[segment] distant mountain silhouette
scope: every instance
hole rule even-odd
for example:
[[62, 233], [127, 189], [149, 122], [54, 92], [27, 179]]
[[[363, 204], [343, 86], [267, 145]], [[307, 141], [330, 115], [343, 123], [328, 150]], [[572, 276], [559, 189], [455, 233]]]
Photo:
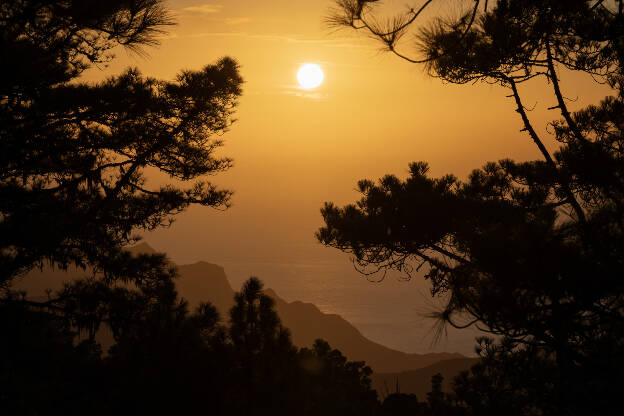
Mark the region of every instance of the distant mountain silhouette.
[[191, 306], [197, 305], [201, 302], [209, 301], [216, 307], [224, 321], [228, 320], [228, 312], [233, 305], [234, 290], [230, 285], [223, 268], [217, 265], [201, 261], [190, 265], [182, 265], [176, 266], [181, 277], [176, 280], [176, 286], [181, 296], [187, 300]]
[[[396, 373], [424, 368], [444, 360], [465, 359], [461, 354], [451, 353], [410, 354], [394, 350], [372, 341], [363, 336], [353, 325], [338, 315], [322, 313], [314, 304], [297, 301], [289, 303], [280, 298], [271, 288], [264, 291], [275, 300], [275, 306], [284, 326], [290, 329], [294, 344], [301, 347], [310, 347], [318, 337], [329, 342], [332, 347], [338, 349], [350, 360], [365, 361], [377, 373]], [[175, 283], [180, 295], [188, 301], [192, 308], [202, 301], [209, 301], [218, 309], [224, 321], [227, 321], [229, 310], [233, 304], [234, 291], [229, 282], [223, 268], [217, 265], [201, 261], [187, 265], [176, 265], [180, 276]], [[72, 269], [67, 272], [48, 270], [31, 272], [19, 285], [33, 296], [38, 297], [43, 295], [46, 288], [58, 289], [61, 281], [84, 276], [88, 273], [81, 270]], [[147, 243], [142, 243], [128, 249], [131, 253], [156, 253]], [[430, 376], [423, 383], [429, 383]]]
[[428, 392], [431, 391], [431, 377], [439, 372], [444, 378], [442, 385], [443, 391], [450, 392], [452, 379], [461, 371], [468, 370], [478, 361], [478, 358], [457, 358], [455, 359], [443, 360], [423, 368], [395, 373], [383, 373], [375, 372], [372, 376], [372, 387], [377, 390], [381, 397], [396, 392], [398, 386], [400, 393], [415, 393], [419, 400], [424, 401]]
[[158, 254], [158, 252], [152, 248], [149, 244], [143, 242], [133, 246], [125, 248], [125, 250], [133, 254]]
[[274, 290], [268, 289], [264, 291], [276, 300], [276, 309], [282, 321], [283, 325], [291, 330], [294, 344], [301, 346], [311, 346], [316, 338], [321, 338], [327, 340], [333, 348], [340, 350], [350, 360], [359, 361], [364, 360], [375, 372], [392, 373], [422, 368], [443, 360], [465, 357], [461, 354], [447, 353], [412, 354], [391, 349], [366, 338], [351, 324], [340, 316], [335, 314], [326, 314], [320, 311], [314, 304], [297, 301], [288, 303], [278, 297]]

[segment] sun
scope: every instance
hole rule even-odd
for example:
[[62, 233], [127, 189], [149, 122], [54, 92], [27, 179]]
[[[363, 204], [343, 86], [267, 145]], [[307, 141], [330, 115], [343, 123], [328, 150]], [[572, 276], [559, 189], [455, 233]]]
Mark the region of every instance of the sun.
[[319, 65], [311, 63], [307, 63], [302, 65], [299, 69], [297, 73], [297, 79], [301, 87], [305, 89], [312, 89], [320, 86], [324, 78], [324, 74], [322, 70]]

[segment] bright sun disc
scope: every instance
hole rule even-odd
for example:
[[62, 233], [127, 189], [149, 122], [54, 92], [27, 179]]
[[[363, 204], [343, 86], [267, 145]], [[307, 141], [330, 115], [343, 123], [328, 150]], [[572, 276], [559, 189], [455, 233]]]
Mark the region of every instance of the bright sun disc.
[[307, 89], [312, 89], [320, 86], [324, 78], [324, 74], [322, 70], [319, 65], [315, 64], [307, 63], [300, 67], [297, 73], [297, 79], [302, 88]]

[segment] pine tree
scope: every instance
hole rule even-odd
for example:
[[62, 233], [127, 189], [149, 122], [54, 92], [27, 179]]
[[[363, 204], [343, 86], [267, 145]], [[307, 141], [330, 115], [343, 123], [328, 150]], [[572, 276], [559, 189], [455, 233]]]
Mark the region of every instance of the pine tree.
[[[241, 91], [241, 79], [236, 62], [229, 57], [196, 71], [184, 70], [171, 82], [144, 76], [133, 68], [99, 83], [85, 83], [79, 78], [88, 68], [111, 61], [113, 47], [121, 46], [141, 53], [143, 47], [156, 44], [159, 35], [173, 21], [160, 0], [73, 1], [67, 0], [18, 0], [0, 5], [0, 54], [6, 72], [0, 81], [0, 286], [6, 289], [13, 278], [41, 265], [89, 267], [127, 280], [139, 278], [135, 272], [142, 267], [121, 252], [121, 247], [136, 240], [136, 232], [169, 224], [174, 216], [191, 204], [227, 208], [230, 191], [220, 189], [200, 178], [230, 168], [231, 159], [215, 157], [214, 152], [222, 143], [220, 137], [232, 122], [231, 116]], [[172, 179], [168, 185], [151, 187], [146, 170], [160, 171]], [[150, 269], [150, 260], [144, 256], [144, 268]]]
[[[452, 175], [431, 178], [425, 161], [411, 164], [409, 177], [404, 180], [390, 174], [376, 182], [364, 180], [358, 184], [362, 197], [357, 203], [339, 207], [329, 203], [321, 210], [326, 224], [316, 235], [322, 243], [353, 254], [356, 263], [371, 272], [395, 269], [410, 277], [422, 271], [432, 284], [432, 294], [445, 301], [445, 307], [431, 315], [459, 329], [473, 324], [503, 340], [499, 347], [480, 350], [494, 377], [482, 377], [489, 372], [482, 369], [463, 381], [463, 392], [474, 382], [476, 391], [500, 391], [498, 386], [513, 385], [522, 392], [513, 400], [495, 401], [497, 407], [505, 403], [509, 412], [553, 412], [561, 414], [584, 414], [612, 407], [624, 365], [624, 353], [621, 342], [624, 337], [624, 302], [621, 276], [624, 269], [624, 180], [622, 109], [624, 105], [623, 66], [624, 48], [624, 3], [620, 1], [505, 0], [494, 2], [474, 1], [458, 19], [436, 17], [419, 26], [430, 1], [383, 26], [373, 0], [343, 0], [330, 21], [367, 32], [382, 41], [391, 52], [410, 62], [424, 64], [431, 75], [452, 83], [482, 82], [495, 83], [507, 88], [528, 138], [536, 144], [544, 159], [519, 163], [509, 160], [488, 163], [462, 181]], [[545, 80], [561, 117], [550, 125], [561, 146], [556, 153], [549, 154], [523, 103], [519, 87], [528, 80]], [[578, 112], [569, 111], [559, 80], [560, 71], [583, 72], [612, 87], [612, 95]], [[407, 56], [400, 41], [409, 30], [417, 36], [419, 56]], [[520, 365], [526, 368], [540, 367], [544, 372], [538, 380], [521, 371]], [[541, 386], [556, 386], [548, 395], [532, 394]], [[483, 387], [487, 378], [493, 384]]]

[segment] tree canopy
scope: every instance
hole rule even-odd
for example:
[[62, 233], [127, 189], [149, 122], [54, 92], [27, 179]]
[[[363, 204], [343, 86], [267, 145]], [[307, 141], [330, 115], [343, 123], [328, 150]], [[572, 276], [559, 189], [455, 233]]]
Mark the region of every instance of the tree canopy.
[[[515, 384], [525, 401], [508, 396], [504, 405], [528, 415], [535, 411], [583, 414], [598, 402], [611, 406], [624, 367], [622, 341], [624, 337], [623, 256], [624, 195], [622, 141], [624, 18], [622, 1], [547, 1], [513, 0], [490, 2], [473, 1], [469, 11], [454, 19], [436, 17], [417, 26], [431, 0], [382, 26], [374, 8], [376, 1], [340, 0], [330, 22], [363, 30], [382, 41], [390, 51], [411, 62], [424, 64], [432, 75], [453, 83], [480, 81], [499, 84], [508, 88], [526, 132], [542, 153], [543, 160], [516, 162], [509, 159], [488, 163], [462, 180], [452, 175], [430, 178], [427, 162], [412, 163], [406, 180], [389, 174], [377, 182], [363, 180], [357, 184], [363, 198], [342, 208], [328, 202], [322, 210], [325, 224], [316, 235], [322, 243], [353, 254], [356, 264], [373, 273], [396, 269], [410, 277], [422, 271], [432, 284], [432, 294], [445, 300], [445, 307], [431, 315], [459, 329], [471, 325], [504, 338], [500, 346], [480, 349], [485, 367], [459, 383], [464, 393], [479, 384], [491, 399], [504, 384]], [[561, 118], [550, 123], [560, 147], [553, 155], [549, 153], [523, 105], [519, 83], [541, 78], [548, 83]], [[559, 80], [560, 71], [580, 71], [612, 86], [612, 94], [597, 104], [575, 112], [569, 110]], [[417, 33], [419, 58], [412, 58], [399, 51], [401, 37], [412, 29]], [[542, 382], [528, 373], [513, 379], [513, 363], [537, 368], [536, 363], [547, 373]], [[554, 391], [550, 397], [530, 393], [538, 390], [554, 382]], [[478, 408], [474, 394], [470, 402], [473, 410]]]
[[[5, 289], [12, 279], [45, 262], [63, 268], [73, 265], [90, 268], [124, 279], [134, 279], [128, 257], [119, 252], [121, 247], [136, 240], [136, 231], [153, 229], [170, 223], [173, 216], [192, 204], [227, 208], [231, 191], [219, 189], [203, 178], [231, 167], [231, 159], [216, 156], [215, 151], [222, 143], [221, 136], [230, 125], [242, 82], [237, 63], [232, 58], [224, 58], [199, 70], [182, 70], [173, 82], [143, 76], [135, 67], [99, 83], [83, 83], [79, 77], [92, 65], [102, 65], [113, 59], [114, 47], [124, 47], [141, 53], [143, 47], [155, 44], [172, 19], [160, 0], [107, 1], [21, 0], [3, 3], [0, 9], [0, 52], [6, 71], [0, 82], [0, 283]], [[145, 173], [150, 170], [164, 173], [171, 178], [170, 184], [159, 187], [151, 187]]]
[[[101, 347], [94, 337], [106, 327], [117, 341], [116, 354], [128, 355], [139, 338], [165, 342], [160, 351], [140, 350], [148, 365], [159, 365], [165, 350], [171, 354], [180, 346], [170, 345], [175, 335], [196, 348], [199, 334], [189, 332], [211, 328], [211, 310], [208, 306], [188, 320], [184, 302], [176, 300], [173, 281], [177, 274], [163, 255], [132, 255], [121, 248], [139, 238], [136, 232], [169, 225], [175, 215], [193, 203], [216, 208], [228, 208], [231, 191], [218, 188], [205, 178], [231, 167], [231, 159], [214, 154], [222, 144], [221, 136], [229, 128], [243, 82], [234, 59], [226, 57], [199, 70], [182, 70], [172, 82], [144, 76], [135, 67], [97, 83], [86, 83], [81, 78], [89, 68], [106, 66], [120, 47], [142, 54], [174, 21], [161, 0], [74, 1], [70, 0], [20, 0], [0, 3], [0, 55], [4, 69], [0, 84], [0, 316], [3, 360], [0, 364], [1, 404], [15, 413], [74, 413], [105, 387], [108, 374], [102, 374]], [[12, 282], [35, 267], [72, 268], [83, 269], [85, 278], [67, 283], [61, 291], [49, 293], [48, 299], [31, 299], [13, 289]], [[169, 183], [155, 188], [147, 178], [157, 173], [169, 176]], [[112, 365], [109, 382], [120, 382]], [[184, 329], [175, 326], [186, 321]]]
[[362, 362], [351, 362], [321, 339], [310, 348], [298, 348], [293, 345], [288, 330], [282, 326], [273, 307], [273, 300], [262, 292], [263, 285], [257, 278], [250, 278], [236, 295], [228, 324], [222, 324], [214, 307], [203, 303], [193, 310], [178, 295], [170, 281], [143, 289], [142, 296], [131, 299], [121, 295], [112, 309], [117, 318], [111, 326], [114, 343], [105, 356], [96, 341], [77, 338], [74, 325], [63, 317], [40, 308], [30, 309], [14, 303], [0, 304], [0, 329], [6, 342], [0, 343], [0, 405], [13, 414], [148, 414], [287, 415], [372, 415], [378, 407], [376, 392], [371, 389], [371, 369]]

